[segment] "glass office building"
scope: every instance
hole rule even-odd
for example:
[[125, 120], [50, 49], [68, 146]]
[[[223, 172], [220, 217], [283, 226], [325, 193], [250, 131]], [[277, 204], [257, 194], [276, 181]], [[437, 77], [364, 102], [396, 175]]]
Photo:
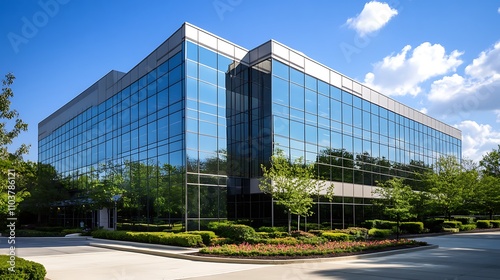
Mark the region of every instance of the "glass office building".
[[252, 50], [245, 49], [190, 24], [186, 23], [167, 40], [128, 73], [112, 71], [39, 124], [39, 161], [54, 167], [75, 189], [75, 201], [89, 201], [111, 209], [114, 196], [117, 201], [117, 213], [103, 217], [110, 223], [181, 224], [189, 229], [203, 228], [208, 221], [222, 219], [248, 219], [258, 224], [278, 224], [286, 219], [281, 208], [274, 206], [271, 198], [259, 192], [260, 164], [267, 164], [274, 149], [280, 148], [292, 159], [303, 158], [304, 162], [314, 164], [319, 177], [335, 184], [335, 198], [333, 203], [318, 197], [313, 217], [308, 217], [308, 223], [321, 223], [339, 227], [357, 224], [371, 215], [372, 189], [376, 182], [395, 176], [406, 178], [409, 184], [418, 184], [414, 174], [429, 168], [442, 155], [461, 157], [461, 132], [456, 129], [389, 98], [337, 72], [278, 42], [271, 40]]

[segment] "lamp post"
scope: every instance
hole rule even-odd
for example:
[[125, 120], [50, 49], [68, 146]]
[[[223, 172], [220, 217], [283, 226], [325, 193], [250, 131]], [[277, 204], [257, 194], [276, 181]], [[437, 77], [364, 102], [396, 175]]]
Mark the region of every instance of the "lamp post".
[[112, 199], [114, 202], [113, 220], [113, 228], [116, 232], [117, 226], [117, 202], [122, 196], [122, 194], [117, 194], [112, 197]]

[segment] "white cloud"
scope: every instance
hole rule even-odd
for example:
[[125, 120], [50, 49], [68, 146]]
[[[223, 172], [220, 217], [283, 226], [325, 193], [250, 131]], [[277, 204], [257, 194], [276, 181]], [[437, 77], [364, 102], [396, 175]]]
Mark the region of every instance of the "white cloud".
[[424, 107], [425, 108], [423, 108], [419, 111], [424, 114], [427, 114], [428, 110], [428, 109]]
[[490, 125], [486, 124], [478, 124], [477, 122], [470, 120], [465, 120], [455, 126], [462, 131], [462, 158], [469, 158], [477, 162], [482, 159], [485, 154], [493, 149], [496, 149], [500, 140], [500, 131], [495, 131]]
[[498, 94], [500, 91], [500, 42], [497, 42], [493, 47], [480, 53], [465, 69], [463, 77], [455, 73], [451, 76], [446, 76], [439, 80], [434, 81], [431, 86], [428, 98], [434, 104], [428, 109], [442, 113], [444, 105], [449, 109], [445, 111], [447, 114], [470, 113], [477, 110], [491, 110], [498, 109], [500, 105], [500, 101]]
[[494, 112], [496, 116], [496, 122], [499, 123], [500, 123], [500, 110], [494, 110]]
[[363, 9], [360, 14], [353, 18], [349, 18], [346, 22], [348, 27], [355, 30], [359, 36], [363, 37], [366, 35], [377, 31], [387, 24], [391, 18], [398, 14], [397, 10], [392, 8], [386, 3], [379, 2], [375, 1], [372, 1], [365, 4]]
[[500, 15], [500, 6], [497, 11]]
[[409, 94], [415, 96], [421, 92], [420, 84], [430, 78], [445, 74], [456, 69], [463, 62], [459, 58], [463, 53], [456, 50], [452, 51], [451, 54], [446, 54], [445, 48], [439, 44], [432, 45], [427, 41], [418, 46], [411, 52], [412, 47], [408, 45], [403, 48], [400, 53], [386, 57], [381, 61], [374, 64], [373, 71], [365, 75], [365, 83], [384, 94], [389, 95], [405, 95]]
[[432, 83], [430, 92], [428, 96], [429, 100], [436, 101], [446, 101], [454, 97], [464, 86], [465, 81], [463, 77], [455, 73], [451, 76], [447, 76], [443, 78]]

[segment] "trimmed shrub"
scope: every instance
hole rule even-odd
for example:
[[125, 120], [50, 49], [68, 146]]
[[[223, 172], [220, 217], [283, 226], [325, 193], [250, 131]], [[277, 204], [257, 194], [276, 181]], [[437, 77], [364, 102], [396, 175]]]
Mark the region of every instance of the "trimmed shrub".
[[490, 220], [490, 224], [491, 224], [493, 228], [500, 228], [500, 220]]
[[286, 231], [288, 230], [284, 227], [274, 227], [262, 226], [257, 229], [258, 232], [269, 232], [267, 233], [280, 232]]
[[170, 231], [174, 231], [172, 227], [172, 225], [168, 225], [166, 224], [160, 225], [141, 223], [117, 223], [117, 229], [121, 231], [126, 231], [147, 232], [153, 232]]
[[364, 220], [366, 221], [362, 222], [362, 226], [368, 229], [375, 228], [376, 226], [377, 220]]
[[350, 235], [345, 233], [327, 232], [323, 232], [325, 233], [322, 233], [321, 237], [328, 239], [330, 241], [347, 241], [350, 239]]
[[432, 232], [440, 232], [442, 228], [442, 223], [446, 220], [443, 218], [433, 218], [424, 221], [424, 227], [428, 229]]
[[363, 235], [363, 236], [368, 234], [368, 230], [367, 228], [359, 227], [349, 227], [347, 228], [348, 234], [353, 235]]
[[227, 238], [221, 237], [219, 237], [213, 240], [213, 245], [219, 245], [230, 244], [231, 242], [231, 240]]
[[313, 245], [317, 245], [325, 243], [328, 241], [326, 238], [315, 236], [314, 235], [311, 237], [305, 237], [303, 236], [296, 238], [299, 242], [299, 243]]
[[392, 233], [392, 230], [388, 229], [381, 229], [373, 228], [368, 231], [368, 235], [375, 238], [385, 238], [389, 237]]
[[310, 238], [315, 237], [315, 235], [311, 233], [299, 230], [295, 231], [292, 231], [291, 234], [292, 237], [303, 237]]
[[462, 224], [460, 221], [445, 221], [442, 223], [442, 227], [445, 228], [457, 228], [459, 229]]
[[405, 232], [412, 234], [418, 234], [423, 232], [424, 228], [424, 224], [421, 222], [404, 222], [400, 224], [400, 229]]
[[15, 265], [14, 272], [8, 270], [11, 266], [10, 261], [11, 261], [10, 256], [6, 255], [0, 255], [0, 280], [22, 280], [26, 279], [37, 280], [43, 280], [47, 272], [45, 268], [42, 264], [27, 260], [19, 257], [15, 257]]
[[218, 227], [222, 225], [225, 225], [234, 224], [234, 223], [230, 221], [225, 220], [223, 221], [212, 221], [207, 224], [207, 228], [212, 231], [214, 231], [217, 235], [218, 231]]
[[477, 228], [481, 228], [483, 229], [487, 228], [491, 228], [492, 226], [489, 220], [478, 220], [476, 223]]
[[190, 231], [186, 233], [192, 234], [196, 234], [201, 236], [204, 244], [208, 246], [212, 244], [213, 240], [217, 238], [217, 235], [212, 231]]
[[457, 233], [461, 230], [458, 228], [442, 228], [442, 232], [446, 232]]
[[214, 230], [219, 236], [229, 238], [236, 242], [241, 242], [245, 241], [249, 239], [254, 239], [258, 237], [255, 231], [252, 227], [246, 225], [238, 224], [219, 224], [215, 230]]
[[324, 234], [325, 230], [309, 230], [308, 232], [317, 236], [321, 236], [322, 234], [323, 232]]
[[326, 232], [343, 233], [350, 235], [354, 240], [365, 240], [368, 234], [368, 229], [360, 227], [349, 227], [346, 229], [340, 229], [330, 230]]
[[316, 223], [308, 223], [304, 226], [306, 227], [308, 231], [311, 230], [317, 230], [321, 229], [321, 225]]
[[257, 236], [262, 239], [266, 239], [270, 238], [270, 233], [266, 232], [256, 232]]
[[272, 238], [280, 238], [292, 236], [287, 232], [271, 232], [273, 233], [269, 233], [269, 237]]
[[299, 241], [296, 239], [292, 237], [286, 237], [282, 238], [273, 238], [265, 240], [264, 241], [263, 243], [267, 244], [284, 245], [295, 245], [299, 244]]
[[379, 220], [378, 221], [376, 224], [375, 228], [380, 229], [391, 229], [396, 226], [397, 226], [397, 222], [393, 221]]
[[155, 232], [132, 232], [118, 231], [98, 230], [91, 233], [94, 238], [99, 238], [117, 240], [147, 243], [167, 245], [189, 247], [198, 247], [203, 246], [203, 240], [201, 236], [197, 234], [181, 233]]
[[376, 220], [367, 220], [364, 222], [362, 224], [363, 227], [369, 229], [373, 228], [382, 229], [391, 229], [398, 224], [396, 223], [398, 222], [383, 220], [374, 219]]
[[476, 229], [477, 225], [476, 227], [476, 224], [464, 224], [466, 225], [462, 225], [460, 228], [460, 231], [468, 231]]
[[475, 217], [474, 219], [474, 217], [464, 216], [456, 216], [452, 218], [455, 219], [453, 220], [460, 221], [463, 225], [468, 224], [474, 224]]

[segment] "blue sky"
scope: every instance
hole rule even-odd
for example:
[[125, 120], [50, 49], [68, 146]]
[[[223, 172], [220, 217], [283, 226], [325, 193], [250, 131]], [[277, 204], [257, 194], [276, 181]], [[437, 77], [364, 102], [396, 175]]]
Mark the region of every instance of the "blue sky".
[[27, 159], [37, 161], [37, 126], [39, 122], [69, 101], [112, 69], [127, 72], [157, 47], [186, 21], [249, 49], [257, 46], [270, 39], [274, 39], [299, 51], [327, 66], [370, 86], [405, 104], [461, 129], [463, 136], [463, 156], [477, 161], [486, 153], [500, 144], [500, 73], [500, 1], [433, 1], [427, 0], [371, 1], [271, 1], [267, 0], [145, 1], [131, 1], [27, 0], [23, 1], [1, 1], [0, 6], [0, 75], [11, 72], [15, 75], [13, 107], [29, 125], [29, 131], [18, 138], [15, 144], [26, 143], [32, 146]]

